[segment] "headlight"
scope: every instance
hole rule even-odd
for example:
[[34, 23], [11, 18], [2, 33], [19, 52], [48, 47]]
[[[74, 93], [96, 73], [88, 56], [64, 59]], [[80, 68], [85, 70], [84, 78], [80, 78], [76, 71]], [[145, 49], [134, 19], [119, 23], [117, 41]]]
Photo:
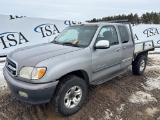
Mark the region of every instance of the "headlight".
[[46, 68], [41, 68], [27, 67], [23, 67], [20, 71], [20, 77], [28, 79], [39, 79], [43, 77], [46, 71]]
[[20, 77], [28, 79], [31, 79], [32, 72], [34, 68], [32, 67], [23, 67], [20, 71]]

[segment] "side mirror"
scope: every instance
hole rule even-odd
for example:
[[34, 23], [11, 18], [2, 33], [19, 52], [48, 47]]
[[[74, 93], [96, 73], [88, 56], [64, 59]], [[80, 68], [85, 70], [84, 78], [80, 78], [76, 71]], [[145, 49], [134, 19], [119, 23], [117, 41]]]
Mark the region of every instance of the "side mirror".
[[96, 43], [95, 48], [98, 49], [106, 49], [110, 47], [109, 41], [107, 40], [100, 40]]

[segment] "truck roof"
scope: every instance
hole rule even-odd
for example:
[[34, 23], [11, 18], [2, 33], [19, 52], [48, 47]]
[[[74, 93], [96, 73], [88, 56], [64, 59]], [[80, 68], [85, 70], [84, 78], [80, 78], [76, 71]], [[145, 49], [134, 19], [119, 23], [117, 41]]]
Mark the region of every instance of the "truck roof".
[[76, 25], [71, 25], [74, 26], [98, 26], [111, 25], [125, 25], [121, 23], [116, 23], [102, 22], [97, 22], [95, 23], [87, 23]]
[[[122, 25], [126, 26], [126, 24], [128, 24], [130, 29], [133, 29], [132, 28], [131, 24], [128, 19], [123, 19], [125, 20], [118, 20], [104, 21], [99, 22], [89, 23], [79, 24], [79, 26], [98, 26], [111, 25]], [[74, 24], [73, 26], [75, 26]], [[76, 26], [78, 26], [77, 24]], [[133, 30], [131, 30], [131, 31], [132, 31]]]

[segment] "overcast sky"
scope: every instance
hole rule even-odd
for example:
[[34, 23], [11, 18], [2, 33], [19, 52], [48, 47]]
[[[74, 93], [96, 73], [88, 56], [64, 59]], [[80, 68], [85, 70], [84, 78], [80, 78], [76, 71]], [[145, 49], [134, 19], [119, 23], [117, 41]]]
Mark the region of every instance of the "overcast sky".
[[9, 14], [16, 15], [22, 15], [30, 17], [49, 18], [65, 20], [69, 20], [84, 21], [89, 20], [95, 18], [100, 18], [111, 15], [127, 14], [132, 13], [137, 13], [140, 15], [143, 13], [148, 12], [152, 12], [152, 11], [156, 12], [160, 12], [160, 0], [78, 0], [80, 1], [74, 0], [5, 0], [1, 0], [0, 3], [0, 14], [11, 15]]

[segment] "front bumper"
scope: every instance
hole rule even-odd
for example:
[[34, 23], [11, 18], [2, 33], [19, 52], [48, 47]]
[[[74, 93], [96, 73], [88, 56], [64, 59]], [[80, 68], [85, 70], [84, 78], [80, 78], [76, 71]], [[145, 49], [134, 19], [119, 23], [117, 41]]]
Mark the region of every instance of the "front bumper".
[[[51, 99], [54, 93], [56, 86], [58, 83], [58, 81], [48, 83], [36, 84], [25, 82], [18, 80], [12, 77], [5, 68], [5, 66], [3, 70], [4, 76], [5, 80], [6, 79], [8, 86], [10, 90], [18, 100], [22, 101], [26, 103], [33, 104], [41, 104], [48, 103]], [[19, 92], [23, 92], [23, 93], [27, 94], [28, 97], [23, 97], [23, 96], [19, 94]]]

